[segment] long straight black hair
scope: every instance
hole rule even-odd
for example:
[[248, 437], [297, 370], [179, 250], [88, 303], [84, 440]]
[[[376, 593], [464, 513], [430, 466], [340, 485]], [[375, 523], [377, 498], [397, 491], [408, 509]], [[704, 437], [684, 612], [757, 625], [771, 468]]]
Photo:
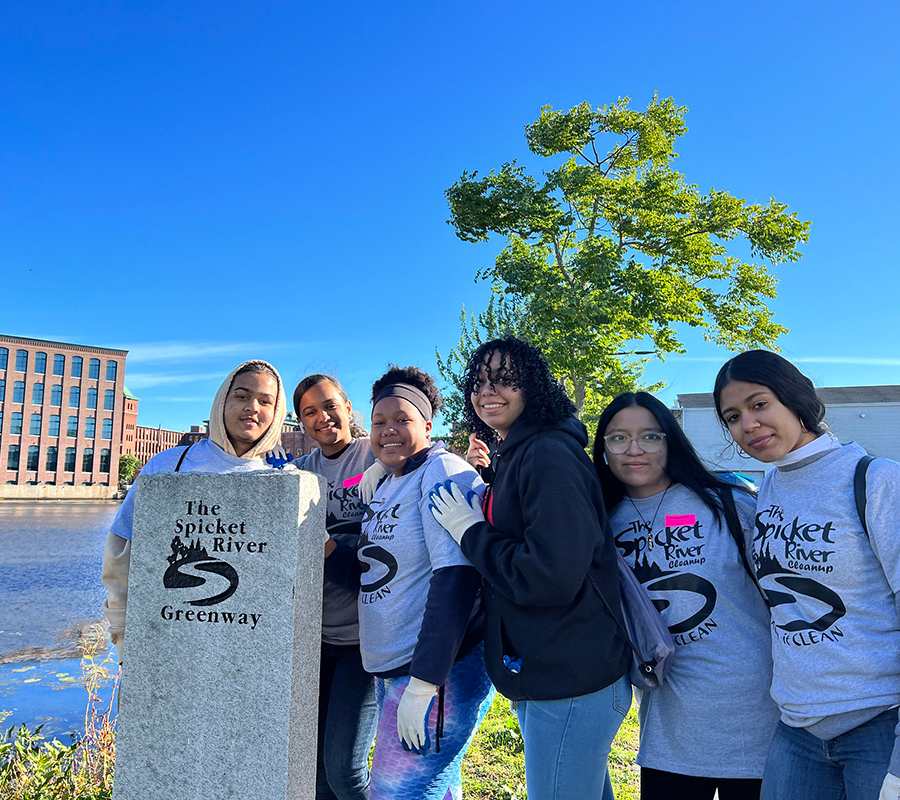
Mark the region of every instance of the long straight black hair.
[[681, 484], [694, 493], [712, 512], [717, 522], [722, 523], [722, 507], [715, 494], [720, 490], [730, 491], [736, 489], [749, 492], [745, 487], [730, 483], [709, 470], [703, 463], [672, 413], [662, 402], [646, 392], [628, 392], [618, 396], [607, 406], [599, 418], [593, 453], [594, 465], [601, 483], [606, 508], [609, 513], [624, 499], [626, 492], [625, 484], [616, 477], [604, 460], [605, 448], [604, 436], [614, 416], [625, 408], [639, 406], [646, 409], [653, 415], [666, 437], [667, 452], [665, 474], [672, 482]]
[[816, 392], [812, 381], [793, 364], [778, 354], [763, 350], [752, 350], [738, 354], [724, 364], [717, 374], [714, 386], [714, 398], [717, 415], [724, 428], [728, 427], [721, 410], [721, 393], [730, 382], [739, 381], [758, 384], [769, 388], [783, 405], [793, 412], [805, 429], [817, 437], [827, 432], [829, 427], [824, 423], [826, 409]]

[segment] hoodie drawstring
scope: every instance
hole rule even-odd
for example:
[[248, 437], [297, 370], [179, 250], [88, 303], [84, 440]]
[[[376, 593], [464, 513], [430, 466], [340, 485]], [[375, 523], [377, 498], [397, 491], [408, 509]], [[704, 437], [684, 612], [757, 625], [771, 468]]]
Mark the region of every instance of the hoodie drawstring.
[[436, 729], [436, 752], [440, 754], [440, 741], [444, 734], [444, 709], [445, 689], [443, 684], [439, 688], [438, 703], [439, 701]]

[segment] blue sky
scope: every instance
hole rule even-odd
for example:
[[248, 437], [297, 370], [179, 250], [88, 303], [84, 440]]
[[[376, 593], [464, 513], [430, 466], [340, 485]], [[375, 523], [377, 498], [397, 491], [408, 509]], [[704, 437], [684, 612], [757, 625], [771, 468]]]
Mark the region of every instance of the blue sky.
[[[368, 412], [368, 388], [389, 361], [435, 369], [434, 347], [447, 350], [458, 341], [460, 305], [478, 311], [487, 302], [488, 286], [472, 282], [475, 270], [491, 262], [503, 243], [467, 244], [454, 238], [443, 192], [465, 169], [485, 171], [515, 157], [536, 168], [551, 165], [528, 155], [522, 130], [546, 104], [563, 109], [585, 100], [600, 106], [626, 95], [643, 108], [656, 90], [691, 108], [677, 166], [703, 190], [715, 187], [756, 202], [775, 197], [813, 223], [802, 261], [780, 267], [776, 319], [791, 330], [779, 345], [820, 385], [900, 383], [896, 328], [900, 278], [896, 265], [898, 74], [896, 44], [900, 7], [890, 3], [566, 3], [239, 3], [183, 2], [30, 3], [7, 8], [0, 33], [0, 267], [3, 279], [0, 333], [128, 348], [126, 384], [141, 399], [139, 423], [182, 429], [205, 419], [215, 389], [227, 370], [245, 358], [267, 358], [279, 368], [289, 388], [310, 371], [332, 371], [343, 380], [355, 405]], [[669, 383], [661, 397], [709, 389], [726, 352], [687, 332], [688, 353], [651, 366], [646, 377]]]

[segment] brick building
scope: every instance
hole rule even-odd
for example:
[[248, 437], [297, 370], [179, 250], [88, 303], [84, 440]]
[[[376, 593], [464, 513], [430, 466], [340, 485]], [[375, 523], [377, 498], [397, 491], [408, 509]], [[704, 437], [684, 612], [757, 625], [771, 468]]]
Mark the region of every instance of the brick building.
[[127, 351], [43, 340], [0, 335], [0, 497], [110, 497], [116, 490], [125, 408], [124, 376]]
[[180, 444], [185, 432], [151, 427], [137, 425], [135, 431], [135, 447], [134, 454], [143, 466], [152, 457], [165, 450]]
[[124, 411], [122, 417], [121, 453], [135, 456], [137, 418], [138, 414], [138, 398], [131, 394], [127, 387], [123, 386], [124, 402]]

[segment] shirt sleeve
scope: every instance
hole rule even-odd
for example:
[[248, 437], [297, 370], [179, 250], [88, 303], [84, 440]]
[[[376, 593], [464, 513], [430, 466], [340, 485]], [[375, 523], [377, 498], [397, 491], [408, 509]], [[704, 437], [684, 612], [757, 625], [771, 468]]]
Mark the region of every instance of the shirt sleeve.
[[472, 566], [460, 547], [447, 531], [435, 519], [430, 510], [430, 494], [448, 479], [468, 490], [474, 490], [479, 498], [483, 497], [485, 488], [476, 471], [461, 458], [448, 454], [424, 466], [424, 472], [421, 485], [422, 494], [418, 504], [423, 528], [424, 543], [427, 549], [432, 571], [453, 566]]
[[335, 549], [325, 560], [324, 574], [327, 579], [351, 592], [359, 592], [361, 579], [361, 566], [357, 552], [357, 546], [344, 539], [335, 538]]
[[130, 542], [132, 538], [135, 495], [140, 481], [140, 474], [130, 488], [111, 525], [111, 532], [121, 538]]
[[436, 685], [442, 685], [446, 681], [467, 630], [480, 585], [480, 576], [472, 566], [457, 566], [440, 569], [432, 574], [424, 615], [409, 671], [410, 675]]
[[462, 538], [462, 549], [476, 568], [495, 589], [518, 605], [550, 607], [569, 604], [581, 589], [596, 550], [604, 535], [605, 512], [592, 501], [592, 482], [597, 480], [563, 443], [546, 437], [531, 445], [520, 461], [517, 487], [525, 526], [521, 537], [504, 533], [486, 521], [471, 527]]
[[866, 511], [866, 519], [871, 546], [883, 569], [893, 594], [900, 599], [900, 464], [884, 459], [876, 459], [870, 466], [867, 474]]
[[[890, 588], [894, 595], [895, 606], [900, 610], [900, 464], [884, 459], [877, 459], [870, 464], [866, 479], [866, 522], [872, 549], [881, 565]], [[895, 741], [889, 771], [892, 775], [900, 775], [900, 721], [895, 729]]]

